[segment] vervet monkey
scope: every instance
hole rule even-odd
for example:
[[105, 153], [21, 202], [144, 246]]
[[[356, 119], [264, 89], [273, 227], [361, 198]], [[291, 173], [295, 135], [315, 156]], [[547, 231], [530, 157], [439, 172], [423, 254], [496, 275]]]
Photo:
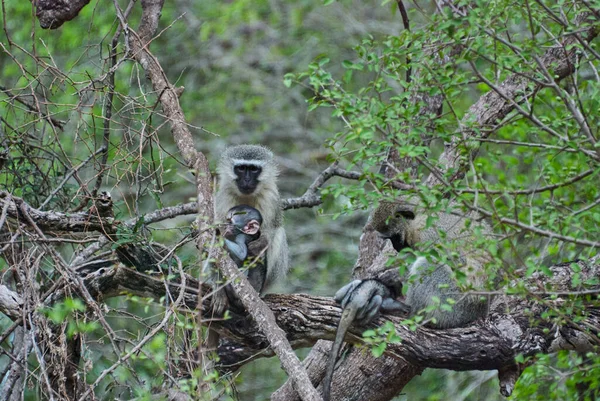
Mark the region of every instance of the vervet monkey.
[[[468, 290], [482, 290], [488, 278], [484, 267], [491, 259], [484, 249], [478, 249], [474, 244], [477, 235], [487, 237], [491, 236], [491, 229], [484, 221], [477, 221], [479, 217], [476, 213], [460, 214], [460, 210], [456, 209], [456, 213], [415, 214], [406, 205], [389, 202], [382, 202], [373, 214], [369, 224], [385, 238], [389, 238], [397, 252], [406, 247], [417, 249], [431, 245], [438, 247], [446, 254], [454, 252], [459, 256], [455, 258], [454, 271], [448, 264], [431, 262], [420, 256], [411, 266], [408, 272], [406, 303], [413, 313], [417, 313], [440, 302], [445, 303], [448, 298], [453, 300], [450, 310], [436, 308], [424, 315], [432, 327], [439, 328], [461, 327], [487, 315], [489, 302], [489, 298], [478, 295], [461, 294]], [[465, 275], [462, 287], [456, 279], [457, 274]], [[427, 227], [428, 216], [432, 218], [431, 226]]]
[[[272, 152], [265, 147], [257, 145], [238, 145], [226, 149], [218, 163], [217, 172], [219, 182], [215, 198], [215, 217], [218, 222], [223, 222], [228, 211], [233, 207], [239, 205], [247, 205], [258, 210], [263, 218], [261, 229], [262, 236], [266, 238], [268, 245], [266, 254], [267, 262], [264, 282], [262, 287], [263, 291], [279, 277], [285, 276], [288, 269], [288, 245], [283, 223], [283, 212], [281, 208], [281, 200], [277, 185], [278, 167], [274, 161]], [[217, 300], [215, 307], [217, 313], [223, 312], [226, 306], [221, 301]]]
[[[440, 302], [445, 304], [448, 299], [452, 299], [450, 310], [438, 308], [425, 312], [424, 316], [432, 327], [439, 328], [461, 327], [488, 314], [489, 298], [476, 295], [464, 294], [456, 279], [456, 273], [445, 263], [429, 263], [425, 257], [420, 257], [410, 266], [405, 283], [408, 287], [405, 303], [394, 299], [400, 292], [401, 285], [380, 280], [356, 280], [339, 290], [334, 298], [344, 309], [330, 356], [328, 368], [323, 383], [323, 391], [324, 401], [328, 401], [330, 396], [330, 387], [336, 360], [346, 331], [352, 322], [352, 317], [356, 315], [358, 324], [366, 324], [380, 311], [400, 311], [416, 314]], [[461, 272], [465, 275], [467, 290], [481, 290], [487, 279], [484, 266], [490, 259], [486, 252], [473, 246], [475, 231], [486, 237], [491, 234], [491, 229], [483, 222], [477, 222], [477, 214], [462, 215], [449, 213], [437, 213], [430, 215], [416, 215], [413, 208], [407, 205], [390, 202], [382, 202], [374, 212], [367, 226], [376, 231], [384, 238], [390, 239], [397, 252], [407, 247], [417, 249], [421, 246], [430, 245], [452, 245], [452, 250], [458, 252]], [[433, 217], [433, 224], [427, 228], [428, 217]], [[385, 284], [389, 288], [387, 293], [379, 287]]]
[[[260, 258], [262, 257], [267, 245], [266, 241], [261, 241], [261, 225], [263, 221], [261, 214], [258, 210], [247, 205], [241, 205], [231, 208], [228, 212], [226, 218], [226, 223], [221, 230], [221, 233], [225, 239], [225, 245], [229, 253], [232, 258], [240, 268], [244, 267], [245, 262], [252, 264], [246, 272], [248, 280], [254, 289], [260, 293], [264, 285], [266, 274], [266, 258]], [[231, 302], [234, 299], [235, 306], [242, 311], [243, 307], [237, 300], [237, 297], [228, 284], [226, 291]]]

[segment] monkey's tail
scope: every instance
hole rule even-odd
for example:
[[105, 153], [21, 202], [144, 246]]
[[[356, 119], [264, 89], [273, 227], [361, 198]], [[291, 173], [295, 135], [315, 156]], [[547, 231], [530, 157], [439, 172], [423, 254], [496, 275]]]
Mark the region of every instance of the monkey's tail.
[[346, 333], [349, 327], [355, 319], [357, 312], [357, 307], [351, 303], [343, 310], [337, 330], [335, 339], [330, 352], [329, 360], [325, 376], [323, 382], [323, 401], [330, 401], [331, 384], [334, 370], [339, 352], [341, 348]]

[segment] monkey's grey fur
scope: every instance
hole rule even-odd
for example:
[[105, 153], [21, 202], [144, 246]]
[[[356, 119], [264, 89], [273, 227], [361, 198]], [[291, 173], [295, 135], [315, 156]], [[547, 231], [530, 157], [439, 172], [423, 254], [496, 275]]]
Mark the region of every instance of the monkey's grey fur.
[[[281, 208], [281, 200], [277, 185], [278, 167], [274, 161], [272, 152], [265, 147], [257, 145], [240, 145], [227, 148], [221, 157], [217, 167], [218, 183], [218, 189], [215, 196], [215, 217], [217, 222], [223, 222], [229, 209], [235, 206], [243, 204], [256, 208], [262, 214], [261, 236], [268, 240], [266, 277], [263, 290], [272, 284], [276, 279], [286, 275], [288, 268], [288, 247], [286, 235], [283, 225], [283, 212]], [[258, 182], [255, 189], [249, 195], [241, 192], [236, 181], [238, 177], [233, 169], [237, 166], [255, 166], [260, 168], [257, 178]]]
[[[482, 290], [487, 278], [484, 265], [491, 260], [485, 250], [474, 247], [475, 231], [482, 236], [489, 236], [492, 230], [485, 222], [477, 221], [479, 216], [474, 213], [463, 215], [457, 207], [450, 213], [439, 213], [430, 215], [435, 221], [430, 227], [426, 226], [428, 215], [422, 214], [417, 215], [405, 205], [386, 202], [382, 202], [374, 212], [369, 224], [384, 237], [392, 239], [394, 247], [398, 252], [405, 247], [420, 249], [426, 246], [437, 246], [444, 253], [455, 252], [460, 256], [455, 259], [454, 271], [449, 265], [442, 263], [431, 263], [421, 256], [411, 266], [408, 273], [408, 289], [406, 295], [406, 303], [415, 314], [440, 302], [445, 304], [448, 298], [455, 300], [450, 310], [444, 310], [438, 307], [424, 315], [432, 327], [441, 328], [461, 327], [487, 315], [489, 299], [481, 296], [464, 294], [465, 290]], [[462, 289], [455, 278], [458, 271], [465, 275], [465, 285]]]
[[[438, 328], [460, 327], [487, 315], [489, 300], [478, 295], [467, 295], [458, 284], [455, 273], [449, 265], [441, 263], [434, 264], [419, 256], [408, 271], [406, 280], [408, 287], [405, 303], [394, 299], [401, 293], [402, 281], [398, 274], [386, 275], [384, 280], [356, 280], [339, 290], [334, 298], [344, 309], [332, 348], [326, 373], [323, 382], [323, 400], [330, 401], [330, 387], [336, 360], [347, 330], [354, 320], [361, 324], [369, 321], [381, 310], [416, 314], [432, 307], [432, 311], [425, 312], [424, 317], [431, 326]], [[417, 250], [426, 246], [435, 246], [445, 254], [455, 253], [460, 255], [457, 259], [460, 270], [465, 275], [467, 290], [482, 289], [487, 279], [484, 265], [491, 259], [484, 251], [473, 246], [475, 231], [484, 236], [491, 234], [491, 228], [483, 222], [479, 222], [476, 214], [461, 215], [457, 207], [456, 213], [415, 214], [415, 208], [407, 204], [382, 202], [374, 212], [366, 228], [378, 231], [382, 237], [389, 239], [397, 252], [405, 248], [413, 248]], [[439, 308], [438, 303], [447, 303], [449, 298], [454, 300], [450, 310]], [[427, 227], [428, 216], [433, 218], [433, 224]]]
[[338, 355], [342, 345], [346, 333], [351, 324], [355, 321], [360, 325], [368, 324], [375, 317], [379, 310], [383, 310], [388, 312], [395, 311], [400, 311], [407, 312], [405, 304], [395, 300], [401, 291], [401, 282], [391, 286], [386, 285], [375, 279], [369, 279], [367, 280], [356, 280], [345, 286], [338, 291], [334, 297], [337, 302], [341, 303], [343, 310], [331, 350], [327, 368], [323, 381], [323, 401], [330, 401], [330, 396], [331, 382]]

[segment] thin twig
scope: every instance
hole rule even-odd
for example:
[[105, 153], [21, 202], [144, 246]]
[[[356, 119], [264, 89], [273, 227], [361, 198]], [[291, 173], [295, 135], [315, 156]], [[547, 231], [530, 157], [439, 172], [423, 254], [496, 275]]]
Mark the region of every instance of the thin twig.
[[40, 204], [39, 210], [43, 210], [43, 209], [51, 200], [62, 188], [71, 177], [76, 173], [94, 157], [100, 153], [108, 149], [103, 145], [91, 155], [77, 166], [73, 168], [66, 174], [64, 178], [61, 182], [51, 193], [41, 205]]
[[[12, 93], [9, 89], [3, 86], [0, 86], [0, 91], [4, 92], [11, 99], [13, 99], [22, 104], [30, 111], [40, 114], [49, 123], [53, 126], [57, 127], [62, 130], [64, 129], [64, 125], [65, 123], [52, 117], [52, 116], [41, 111], [36, 105], [31, 103], [25, 99], [23, 95], [16, 95]], [[25, 95], [28, 96], [35, 96], [33, 95]]]

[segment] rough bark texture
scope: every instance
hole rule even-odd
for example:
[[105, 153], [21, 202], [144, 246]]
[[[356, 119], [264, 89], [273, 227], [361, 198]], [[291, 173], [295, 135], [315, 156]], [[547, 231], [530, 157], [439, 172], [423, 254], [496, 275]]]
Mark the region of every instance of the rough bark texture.
[[23, 212], [18, 208], [24, 207], [27, 213], [40, 229], [46, 232], [58, 231], [75, 232], [96, 231], [103, 232], [111, 225], [107, 219], [101, 219], [97, 216], [86, 212], [76, 213], [65, 213], [49, 211], [42, 211], [31, 207], [26, 204], [20, 198], [15, 197], [4, 191], [0, 191], [0, 203], [3, 207], [7, 206], [7, 215], [12, 218], [19, 220], [24, 220]]
[[[600, 309], [595, 306], [576, 311], [570, 319], [558, 326], [556, 321], [546, 321], [540, 317], [545, 311], [558, 308], [574, 299], [600, 293], [600, 286], [573, 288], [571, 284], [576, 273], [581, 283], [596, 278], [600, 272], [600, 255], [588, 262], [576, 261], [580, 272], [574, 273], [571, 262], [550, 267], [554, 277], [537, 274], [525, 281], [530, 289], [544, 287], [545, 291], [560, 295], [555, 299], [530, 297], [526, 303], [522, 297], [501, 295], [494, 298], [488, 318], [469, 327], [441, 330], [421, 327], [414, 331], [402, 324], [402, 316], [383, 315], [376, 319], [370, 327], [376, 327], [389, 320], [395, 324], [397, 333], [402, 339], [402, 344], [389, 344], [386, 354], [395, 360], [406, 360], [422, 368], [450, 368], [454, 370], [486, 370], [503, 368], [512, 364], [517, 353], [527, 356], [565, 349], [573, 349], [584, 353], [599, 344], [593, 333], [600, 330]], [[292, 348], [309, 347], [320, 339], [333, 339], [341, 311], [340, 306], [330, 298], [298, 294], [268, 294], [263, 300], [274, 313], [278, 326], [285, 331]], [[160, 300], [168, 292], [176, 296], [182, 288], [179, 284], [150, 276], [128, 268], [102, 268], [87, 275], [84, 280], [91, 296], [98, 300], [129, 294]], [[253, 359], [274, 355], [268, 348], [268, 341], [250, 317], [232, 314], [232, 319], [210, 323], [231, 341], [219, 348], [222, 366], [233, 370]], [[199, 283], [187, 276], [182, 303], [193, 312], [198, 304]], [[359, 343], [364, 327], [353, 326], [349, 331], [346, 340], [351, 343]], [[210, 311], [210, 299], [206, 296], [199, 301], [205, 314]], [[21, 309], [15, 305], [9, 312], [8, 316], [21, 316]], [[6, 288], [0, 288], [0, 299], [5, 295]], [[207, 293], [209, 288], [203, 284], [201, 293]]]
[[36, 0], [38, 1], [33, 3], [36, 5], [36, 16], [38, 19], [41, 27], [45, 29], [55, 29], [61, 26], [65, 22], [69, 21], [75, 18], [83, 7], [88, 4], [90, 0]]

